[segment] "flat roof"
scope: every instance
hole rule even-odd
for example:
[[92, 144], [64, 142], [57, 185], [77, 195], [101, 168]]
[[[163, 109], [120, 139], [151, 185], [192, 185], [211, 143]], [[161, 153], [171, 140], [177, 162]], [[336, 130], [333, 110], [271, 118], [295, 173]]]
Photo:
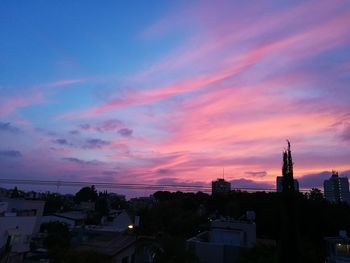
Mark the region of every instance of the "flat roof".
[[87, 215], [84, 213], [80, 211], [67, 211], [69, 212], [55, 213], [51, 214], [51, 216], [56, 216], [65, 218], [69, 219], [78, 220], [82, 220], [87, 218]]
[[137, 240], [136, 236], [119, 233], [113, 232], [96, 232], [90, 231], [85, 233], [82, 235], [87, 236], [87, 239], [81, 242], [76, 248], [78, 250], [92, 250], [108, 256], [112, 256], [115, 255], [129, 246], [134, 244]]

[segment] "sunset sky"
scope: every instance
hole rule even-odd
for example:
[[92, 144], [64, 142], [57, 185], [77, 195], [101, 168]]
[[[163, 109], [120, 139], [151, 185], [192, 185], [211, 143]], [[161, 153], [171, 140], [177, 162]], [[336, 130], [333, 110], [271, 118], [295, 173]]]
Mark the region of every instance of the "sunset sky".
[[282, 152], [286, 146], [286, 139], [290, 139], [295, 166], [294, 174], [302, 187], [320, 186], [333, 168], [342, 174], [350, 176], [350, 1], [194, 1], [58, 1], [33, 1], [0, 0], [0, 178], [163, 184], [206, 184], [221, 176], [224, 167], [226, 179], [232, 182], [233, 187], [274, 187], [276, 176], [281, 174]]

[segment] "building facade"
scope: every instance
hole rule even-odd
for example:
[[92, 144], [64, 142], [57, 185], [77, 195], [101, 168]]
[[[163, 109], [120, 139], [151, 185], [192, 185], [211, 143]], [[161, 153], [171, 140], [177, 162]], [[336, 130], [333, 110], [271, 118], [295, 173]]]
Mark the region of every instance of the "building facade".
[[211, 227], [209, 231], [206, 231], [198, 235], [187, 240], [186, 243], [187, 250], [196, 255], [200, 263], [209, 263], [213, 262], [220, 263], [232, 263], [237, 262], [242, 248], [246, 249], [254, 247], [256, 243], [256, 226], [254, 222], [246, 220], [245, 221], [230, 219], [219, 219], [211, 222]]
[[231, 190], [231, 184], [223, 179], [217, 179], [217, 180], [212, 182], [212, 195], [221, 194], [228, 194]]
[[347, 177], [339, 177], [338, 172], [333, 171], [330, 179], [324, 181], [324, 193], [326, 200], [333, 203], [344, 202], [350, 203], [349, 183]]
[[4, 258], [9, 262], [20, 262], [20, 261], [24, 254], [30, 250], [30, 242], [33, 235], [39, 232], [40, 221], [43, 211], [45, 202], [41, 201], [26, 200], [20, 199], [5, 199], [0, 202], [0, 258]]

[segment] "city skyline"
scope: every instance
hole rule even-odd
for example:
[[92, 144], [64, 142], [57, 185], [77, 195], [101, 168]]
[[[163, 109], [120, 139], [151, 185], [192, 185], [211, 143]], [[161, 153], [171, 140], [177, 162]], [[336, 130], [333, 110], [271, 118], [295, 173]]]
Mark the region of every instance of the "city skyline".
[[154, 1], [128, 3], [109, 1], [103, 3], [59, 1], [0, 1], [0, 8], [0, 154], [1, 178], [76, 181], [100, 181], [120, 183], [177, 184], [208, 184], [223, 174], [221, 169], [225, 168], [225, 179], [237, 187], [274, 188], [276, 177], [282, 174], [282, 156], [287, 138], [291, 140], [294, 165], [294, 178], [298, 179], [301, 188], [322, 187], [324, 180], [329, 178], [332, 170], [338, 170], [342, 176], [350, 175], [350, 88], [350, 3], [346, 1], [273, 1], [249, 3], [242, 1], [203, 1], [176, 1], [172, 2]]

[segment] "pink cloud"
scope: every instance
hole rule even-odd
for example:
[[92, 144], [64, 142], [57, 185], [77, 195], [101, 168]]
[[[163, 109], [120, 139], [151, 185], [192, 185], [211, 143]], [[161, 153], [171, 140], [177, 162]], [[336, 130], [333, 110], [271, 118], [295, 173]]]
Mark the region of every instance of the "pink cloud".
[[[310, 63], [318, 64], [316, 57], [349, 45], [350, 12], [343, 6], [345, 1], [327, 2], [310, 1], [278, 12], [261, 12], [268, 4], [262, 3], [247, 13], [245, 8], [239, 16], [231, 15], [225, 3], [211, 9], [207, 3], [202, 7], [194, 6], [182, 14], [184, 21], [162, 19], [146, 33], [151, 37], [191, 21], [193, 33], [190, 39], [141, 71], [126, 79], [126, 87], [134, 87], [120, 95], [120, 89], [115, 89], [104, 103], [92, 106], [82, 111], [70, 112], [60, 116], [60, 121], [88, 118], [98, 118], [102, 116], [129, 118], [133, 124], [125, 128], [119, 121], [99, 122], [94, 126], [85, 126], [91, 132], [115, 132], [116, 136], [108, 134], [104, 138], [90, 141], [91, 147], [60, 150], [63, 159], [52, 161], [52, 167], [45, 167], [59, 170], [58, 174], [75, 173], [79, 176], [110, 176], [122, 182], [160, 182], [171, 178], [180, 182], [197, 182], [208, 183], [220, 175], [224, 166], [228, 178], [235, 183], [251, 185], [256, 178], [250, 171], [266, 171], [266, 175], [257, 182], [262, 185], [273, 185], [276, 176], [281, 174], [281, 155], [286, 137], [292, 139], [296, 168], [296, 177], [333, 168], [341, 170], [350, 169], [348, 162], [349, 149], [343, 138], [348, 138], [348, 105], [337, 101], [337, 90], [344, 88], [336, 80], [345, 76], [349, 64], [344, 62], [336, 69], [327, 67], [313, 71], [308, 67]], [[81, 79], [50, 82], [46, 87], [64, 86], [85, 81]], [[10, 112], [30, 104], [23, 99], [6, 105]], [[88, 160], [96, 159], [103, 163], [99, 168]], [[223, 18], [216, 16], [224, 13]], [[217, 12], [225, 8], [226, 12]]]
[[17, 109], [26, 107], [31, 105], [43, 103], [45, 100], [45, 98], [42, 92], [36, 92], [31, 94], [29, 95], [31, 96], [16, 96], [8, 97], [0, 99], [1, 104], [0, 107], [0, 116], [5, 116], [10, 114], [16, 111]]
[[193, 92], [235, 76], [240, 76], [247, 72], [252, 73], [252, 68], [267, 59], [275, 58], [274, 59], [288, 62], [304, 60], [311, 56], [324, 52], [330, 49], [347, 43], [349, 39], [345, 36], [348, 30], [344, 25], [350, 23], [350, 13], [344, 13], [336, 18], [327, 20], [315, 26], [310, 27], [305, 30], [274, 40], [265, 41], [246, 50], [237, 55], [231, 55], [222, 61], [218, 62], [219, 68], [216, 65], [213, 71], [202, 74], [193, 76], [187, 79], [178, 81], [172, 84], [142, 91], [133, 91], [123, 97], [109, 101], [99, 106], [80, 112], [72, 112], [64, 114], [59, 118], [66, 119], [95, 117], [98, 115], [110, 111], [135, 106], [152, 104], [159, 101], [164, 100], [177, 95]]
[[37, 87], [43, 88], [50, 87], [59, 87], [71, 85], [85, 82], [88, 80], [86, 79], [64, 79], [66, 80], [61, 80], [53, 82], [42, 84], [37, 85]]

